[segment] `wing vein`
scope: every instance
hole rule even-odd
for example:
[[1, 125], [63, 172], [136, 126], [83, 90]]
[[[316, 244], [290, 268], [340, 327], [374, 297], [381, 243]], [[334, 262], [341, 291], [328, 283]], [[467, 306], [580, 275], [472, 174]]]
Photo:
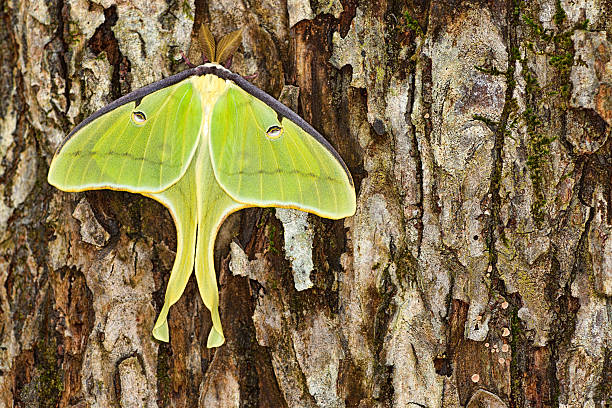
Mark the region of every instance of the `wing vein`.
[[[77, 160], [72, 160], [68, 168], [64, 177], [64, 184], [67, 184], [67, 181], [72, 171], [74, 164]], [[101, 124], [100, 122], [96, 128], [95, 127], [96, 131], [100, 128]], [[74, 142], [75, 144], [77, 139], [74, 139], [76, 141]]]
[[[157, 109], [158, 114], [154, 115], [153, 122], [148, 126], [149, 130], [149, 135], [147, 138], [145, 148], [143, 154], [142, 153], [143, 158], [147, 156], [147, 152], [149, 147], [155, 125], [161, 115], [159, 112], [161, 112], [173, 97], [180, 88], [180, 87], [173, 89], [163, 102], [161, 107]], [[136, 184], [139, 185], [141, 184], [143, 171], [145, 162], [146, 161], [142, 160], [139, 173], [138, 180]], [[134, 145], [132, 144], [129, 150], [131, 151]], [[161, 169], [161, 162], [160, 167]]]
[[[325, 163], [319, 159], [315, 154], [314, 156], [319, 163], [319, 167], [324, 171], [328, 179], [333, 180], [332, 173], [329, 172], [329, 169], [327, 163]], [[333, 194], [335, 207], [335, 210], [338, 211], [338, 202], [337, 193], [335, 188], [332, 187], [330, 188]], [[315, 143], [319, 144], [320, 145], [321, 144], [317, 142], [310, 138], [310, 142], [311, 146]]]
[[[242, 130], [243, 134], [241, 148], [241, 158], [239, 163], [240, 171], [238, 177], [238, 182], [237, 193], [239, 194], [242, 187], [242, 182], [244, 166], [245, 152], [245, 142], [247, 137], [246, 133], [246, 129], [244, 125], [244, 120], [242, 123]], [[234, 96], [232, 94], [231, 97], [234, 107], [234, 121], [238, 120], [239, 116], [238, 115], [238, 110], [236, 101]], [[231, 145], [233, 146], [233, 142]]]
[[[305, 156], [300, 145], [294, 140], [292, 139], [297, 151], [299, 152], [307, 166], [311, 174], [316, 174], [313, 170], [308, 160]], [[316, 190], [319, 209], [321, 206], [321, 196], [318, 184], [316, 178], [314, 178], [313, 181]]]
[[[304, 203], [304, 196], [302, 187], [300, 177], [296, 177], [296, 179], [298, 183], [298, 188], [300, 192], [300, 201]], [[292, 162], [294, 170], [298, 171], [298, 169], [293, 156], [293, 152], [291, 150], [287, 150]], [[289, 133], [285, 127], [285, 132], [289, 137]]]
[[[168, 132], [167, 133], [168, 126], [170, 122], [166, 121], [162, 144], [162, 148], [161, 161], [159, 172], [159, 186], [161, 187], [163, 184], [162, 179], [164, 163], [165, 159], [166, 143]], [[178, 114], [180, 110], [184, 100], [190, 89], [187, 87], [179, 103], [175, 112], [174, 121], [171, 123], [176, 123], [177, 121]], [[172, 161], [173, 157], [172, 155], [173, 151], [173, 147], [170, 155]], [[175, 144], [173, 142], [172, 146]], [[184, 116], [187, 117], [187, 115]]]
[[[86, 167], [85, 168], [82, 173], [80, 183], [78, 183], [82, 185], [89, 168], [91, 164], [92, 160], [94, 160], [95, 154], [93, 154], [89, 156]], [[112, 132], [116, 126], [117, 126], [121, 123], [120, 121], [116, 121], [105, 133], [105, 134], [112, 133]]]
[[[282, 181], [282, 177], [280, 172], [280, 168], [278, 159], [274, 149], [272, 145], [272, 141], [267, 138], [267, 136], [263, 136], [266, 140], [267, 144], [265, 145], [268, 146], [276, 163], [276, 169], [279, 182], [278, 186], [280, 191], [281, 200], [284, 200], [284, 191]], [[266, 131], [260, 126], [257, 120], [257, 116], [253, 109], [252, 100], [249, 100], [248, 106], [250, 113], [254, 120], [256, 127], [261, 133], [265, 135]], [[264, 202], [263, 193], [263, 172], [260, 172], [260, 200]], [[262, 160], [261, 151], [262, 143], [258, 141], [260, 139], [256, 137], [259, 150], [259, 169], [263, 169], [261, 158]], [[249, 98], [253, 98], [250, 94]]]
[[[129, 118], [123, 129], [123, 131], [119, 134], [120, 136], [115, 138], [115, 140], [111, 147], [110, 151], [113, 151], [118, 142], [121, 138], [130, 123]], [[109, 160], [105, 160], [103, 167], [101, 170], [101, 175], [103, 175], [109, 162]]]

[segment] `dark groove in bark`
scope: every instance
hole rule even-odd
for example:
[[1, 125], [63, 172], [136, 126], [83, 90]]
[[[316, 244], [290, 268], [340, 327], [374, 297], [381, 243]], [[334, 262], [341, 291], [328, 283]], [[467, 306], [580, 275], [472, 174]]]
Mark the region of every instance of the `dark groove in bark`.
[[140, 373], [143, 377], [147, 376], [144, 370], [145, 365], [143, 356], [137, 351], [134, 351], [130, 353], [122, 356], [115, 361], [114, 366], [113, 387], [115, 394], [117, 402], [121, 401], [122, 393], [122, 388], [120, 372], [120, 365], [125, 361], [130, 358], [136, 357], [139, 364], [139, 368], [141, 369]]
[[393, 381], [393, 367], [384, 364], [384, 341], [385, 337], [388, 332], [389, 325], [396, 312], [397, 308], [393, 300], [398, 291], [396, 286], [392, 282], [389, 272], [389, 265], [387, 265], [381, 276], [382, 286], [378, 291], [378, 295], [380, 298], [380, 303], [377, 308], [374, 317], [372, 339], [373, 337], [373, 352], [375, 357], [374, 374], [374, 382], [380, 391], [380, 395], [375, 400], [392, 405], [394, 392]]
[[[19, 136], [25, 134], [27, 107], [23, 98], [25, 94], [24, 90], [23, 77], [20, 71], [11, 68], [16, 67], [19, 56], [17, 42], [15, 38], [14, 24], [9, 13], [8, 14], [3, 6], [0, 10], [0, 18], [4, 25], [1, 31], [0, 38], [7, 49], [15, 52], [0, 52], [0, 67], [2, 76], [0, 78], [0, 90], [5, 97], [0, 98], [0, 118], [5, 118], [9, 106], [12, 102], [17, 111], [17, 122], [15, 131], [10, 135], [0, 135], [0, 140], [11, 135], [14, 139], [14, 143], [8, 147], [4, 156], [0, 158], [0, 166], [4, 168], [4, 172], [0, 174], [0, 185], [4, 186], [6, 191], [11, 191], [13, 180], [19, 161], [19, 156], [27, 148], [24, 138]], [[2, 194], [0, 200], [12, 200], [11, 194]], [[9, 163], [8, 158], [12, 153], [12, 159]], [[12, 224], [9, 219], [8, 225]]]
[[58, 26], [55, 37], [59, 39], [62, 52], [58, 59], [61, 67], [61, 71], [63, 75], [64, 83], [64, 95], [66, 103], [66, 106], [63, 113], [64, 115], [59, 115], [57, 116], [62, 117], [70, 111], [71, 100], [70, 96], [71, 82], [69, 76], [67, 59], [69, 58], [70, 50], [64, 36], [65, 32], [70, 30], [65, 28], [65, 20], [64, 16], [68, 17], [69, 13], [68, 10], [69, 6], [65, 4], [64, 0], [60, 0], [57, 9], [57, 16]]
[[405, 120], [411, 130], [412, 140], [411, 156], [415, 162], [416, 173], [415, 176], [416, 180], [415, 183], [418, 187], [417, 207], [418, 211], [416, 224], [415, 226], [417, 230], [417, 258], [420, 258], [424, 227], [423, 218], [424, 213], [423, 202], [424, 195], [423, 164], [419, 142], [415, 126], [412, 122], [411, 115], [414, 105], [414, 100], [416, 93], [416, 74], [416, 64], [412, 63], [410, 82], [410, 97], [408, 100], [405, 113]]
[[514, 75], [517, 56], [513, 50], [518, 49], [518, 43], [516, 30], [518, 23], [518, 16], [512, 12], [518, 0], [507, 0], [507, 22], [508, 30], [507, 34], [508, 66], [506, 72], [506, 88], [504, 105], [500, 119], [494, 133], [494, 146], [492, 151], [493, 165], [489, 190], [491, 197], [489, 204], [490, 216], [487, 223], [487, 239], [486, 243], [489, 254], [489, 263], [492, 267], [491, 275], [492, 281], [492, 287], [504, 296], [507, 294], [504, 283], [497, 269], [497, 256], [496, 245], [498, 237], [503, 233], [503, 225], [500, 218], [501, 198], [499, 193], [503, 167], [503, 156], [504, 139], [509, 131], [506, 129], [512, 106], [512, 100], [515, 87]]
[[[260, 346], [256, 339], [256, 334], [253, 320], [254, 306], [257, 302], [257, 298], [262, 293], [272, 302], [285, 308], [290, 311], [291, 318], [303, 315], [303, 307], [315, 308], [319, 305], [301, 304], [302, 298], [296, 293], [287, 260], [285, 259], [283, 246], [277, 242], [282, 236], [282, 224], [273, 215], [274, 209], [260, 209], [253, 209], [251, 213], [255, 215], [255, 233], [251, 232], [248, 241], [243, 243], [247, 256], [251, 259], [255, 259], [255, 253], [264, 253], [269, 275], [265, 278], [274, 281], [278, 280], [281, 287], [287, 288], [289, 293], [283, 293], [277, 289], [265, 288], [257, 281], [248, 279], [248, 289], [251, 294], [251, 308], [247, 314], [247, 318], [253, 334], [252, 345], [255, 355], [257, 372], [252, 374], [256, 376], [259, 382], [257, 402], [261, 408], [267, 404], [284, 408], [288, 406], [278, 382], [277, 376], [290, 376], [300, 378], [294, 388], [300, 389], [304, 398], [305, 406], [316, 406], [314, 397], [309, 394], [305, 375], [298, 363], [293, 341], [289, 334], [292, 326], [300, 323], [282, 318], [282, 337], [268, 347]], [[276, 371], [272, 362], [273, 354], [280, 355], [291, 355], [291, 360], [284, 363], [280, 373]], [[251, 229], [250, 222], [243, 222], [240, 229]], [[245, 279], [238, 277], [234, 277], [230, 279]], [[248, 232], [240, 234], [246, 236]]]
[[[606, 346], [604, 353], [603, 371], [599, 383], [595, 388], [594, 398], [595, 406], [599, 406], [604, 407], [611, 402], [612, 390], [612, 348]], [[610, 304], [612, 301], [608, 300], [608, 310], [612, 309], [612, 305]]]
[[[553, 306], [553, 319], [558, 323], [551, 326], [550, 340], [547, 346], [550, 351], [548, 373], [548, 380], [550, 384], [550, 398], [549, 402], [551, 406], [558, 406], [561, 393], [561, 386], [558, 376], [558, 364], [561, 356], [571, 345], [571, 340], [575, 330], [578, 310], [580, 307], [578, 299], [571, 295], [571, 286], [580, 270], [587, 270], [583, 264], [585, 255], [588, 251], [587, 246], [588, 234], [595, 210], [589, 208], [586, 222], [577, 246], [575, 262], [563, 287], [558, 289], [558, 281], [561, 277], [559, 272], [560, 266], [556, 256], [557, 248], [552, 247], [552, 269], [558, 272], [552, 275], [547, 288], [549, 301]], [[573, 155], [568, 152], [574, 159], [576, 173], [580, 174], [580, 178], [575, 185], [572, 193], [574, 197], [580, 197], [585, 180], [586, 165], [587, 161], [585, 157]], [[566, 214], [561, 215], [562, 219], [569, 216], [572, 207], [585, 205], [577, 198], [570, 205]], [[560, 231], [564, 226], [561, 221], [555, 230]], [[565, 120], [561, 129], [565, 131]], [[567, 117], [564, 113], [563, 118]]]
[[[423, 64], [421, 83], [421, 95], [424, 113], [424, 133], [423, 137], [431, 147], [431, 135], [433, 127], [432, 122], [432, 105], [433, 101], [432, 90], [433, 85], [432, 72], [432, 60], [428, 56], [422, 55], [421, 59]], [[432, 206], [431, 210], [433, 214], [439, 214], [440, 210], [437, 204], [437, 189], [436, 180], [435, 176], [432, 185], [432, 195], [429, 200]], [[424, 203], [424, 191], [423, 180], [421, 180], [421, 188], [423, 192], [421, 198], [421, 202]], [[422, 176], [424, 172], [422, 162], [420, 170]], [[434, 162], [434, 174], [437, 174], [435, 160]], [[421, 157], [423, 153], [419, 150]], [[421, 225], [423, 223], [421, 217]]]
[[523, 305], [518, 294], [511, 296], [506, 290], [505, 283], [501, 277], [497, 265], [498, 257], [496, 247], [497, 241], [503, 234], [503, 225], [500, 212], [502, 203], [500, 195], [500, 186], [503, 168], [503, 152], [505, 137], [510, 132], [507, 128], [508, 122], [513, 106], [513, 95], [516, 85], [514, 77], [518, 48], [517, 29], [519, 25], [519, 14], [515, 11], [519, 0], [506, 0], [506, 24], [507, 28], [506, 37], [508, 56], [508, 65], [506, 71], [506, 86], [504, 106], [494, 134], [494, 146], [492, 152], [493, 165], [489, 190], [491, 197], [489, 204], [490, 217], [487, 222], [487, 233], [486, 244], [489, 254], [489, 264], [491, 268], [491, 288], [505, 298], [511, 303], [510, 314], [512, 338], [511, 342], [513, 353], [510, 372], [511, 382], [509, 408], [522, 408], [524, 404], [522, 388], [522, 376], [517, 363], [517, 355], [527, 351], [520, 332], [520, 321], [518, 317], [518, 310]]
[[347, 35], [354, 17], [355, 17], [356, 13], [357, 5], [357, 0], [341, 0], [341, 2], [343, 9], [338, 20], [338, 31], [343, 39]]
[[104, 51], [108, 61], [113, 67], [111, 82], [111, 99], [116, 100], [124, 93], [121, 86], [123, 65], [125, 59], [119, 48], [118, 42], [114, 35], [112, 28], [118, 20], [117, 9], [116, 5], [112, 5], [111, 7], [104, 9], [105, 21], [96, 30], [94, 34], [88, 42], [88, 46], [93, 52], [97, 56]]

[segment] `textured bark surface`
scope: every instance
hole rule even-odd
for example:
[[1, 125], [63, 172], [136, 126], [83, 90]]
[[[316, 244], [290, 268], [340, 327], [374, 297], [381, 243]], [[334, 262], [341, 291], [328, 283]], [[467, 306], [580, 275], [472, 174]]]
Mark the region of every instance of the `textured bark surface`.
[[[608, 0], [405, 1], [311, 0], [0, 0], [0, 157], [0, 407], [458, 407], [605, 407], [612, 403], [612, 2]], [[244, 75], [259, 73], [254, 83], [294, 108], [326, 136], [346, 160], [358, 187], [357, 215], [337, 222], [271, 209], [253, 209], [230, 216], [218, 236], [216, 253], [222, 318], [228, 343], [213, 351], [205, 348], [210, 321], [193, 280], [170, 314], [171, 343], [162, 345], [150, 336], [173, 261], [176, 241], [172, 219], [162, 206], [141, 196], [117, 192], [63, 193], [46, 184], [46, 173], [54, 150], [68, 131], [92, 112], [125, 93], [181, 70], [180, 51], [199, 59], [190, 39], [204, 21], [217, 36], [244, 26], [242, 46], [234, 58], [233, 69]]]

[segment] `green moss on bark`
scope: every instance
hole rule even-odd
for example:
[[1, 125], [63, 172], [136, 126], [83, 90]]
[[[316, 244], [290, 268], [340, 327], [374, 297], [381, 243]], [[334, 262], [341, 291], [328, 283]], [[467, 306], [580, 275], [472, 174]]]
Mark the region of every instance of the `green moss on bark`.
[[[522, 20], [528, 27], [534, 40], [525, 42], [525, 57], [521, 60], [522, 68], [522, 75], [525, 82], [525, 96], [526, 108], [522, 115], [523, 120], [527, 130], [527, 147], [528, 153], [527, 166], [534, 193], [534, 199], [531, 206], [532, 216], [537, 226], [541, 226], [546, 217], [547, 211], [547, 202], [544, 188], [547, 183], [547, 171], [551, 145], [557, 137], [548, 132], [548, 124], [542, 120], [544, 113], [540, 112], [545, 105], [555, 105], [561, 109], [567, 109], [571, 92], [571, 86], [570, 75], [575, 53], [573, 44], [572, 36], [576, 29], [582, 29], [586, 27], [587, 21], [577, 25], [570, 29], [561, 31], [561, 27], [566, 19], [566, 15], [559, 0], [556, 0], [556, 11], [553, 18], [558, 28], [557, 32], [545, 28], [533, 17], [533, 13], [525, 2], [521, 3]], [[541, 86], [529, 67], [529, 59], [531, 55], [546, 55], [549, 64], [555, 71], [550, 82]], [[537, 51], [548, 49], [551, 45], [555, 46], [553, 52]]]

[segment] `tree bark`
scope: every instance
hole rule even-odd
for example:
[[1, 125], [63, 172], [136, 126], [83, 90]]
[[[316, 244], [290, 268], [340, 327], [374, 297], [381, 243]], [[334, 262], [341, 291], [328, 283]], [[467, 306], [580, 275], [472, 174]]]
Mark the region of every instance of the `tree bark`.
[[[612, 2], [606, 0], [404, 1], [312, 0], [0, 0], [0, 71], [0, 407], [459, 407], [607, 407], [612, 401]], [[233, 215], [223, 225], [215, 245], [221, 310], [227, 343], [218, 349], [205, 348], [211, 321], [193, 279], [169, 316], [171, 342], [154, 341], [150, 333], [161, 306], [176, 247], [175, 228], [165, 207], [135, 194], [107, 191], [64, 193], [46, 184], [46, 176], [53, 153], [67, 133], [89, 114], [125, 93], [182, 70], [180, 51], [199, 59], [191, 40], [204, 22], [217, 37], [244, 26], [242, 46], [234, 57], [232, 69], [243, 75], [258, 73], [255, 84], [294, 108], [334, 145], [353, 173], [358, 195], [357, 214], [345, 220], [333, 221], [272, 209], [249, 209]]]

